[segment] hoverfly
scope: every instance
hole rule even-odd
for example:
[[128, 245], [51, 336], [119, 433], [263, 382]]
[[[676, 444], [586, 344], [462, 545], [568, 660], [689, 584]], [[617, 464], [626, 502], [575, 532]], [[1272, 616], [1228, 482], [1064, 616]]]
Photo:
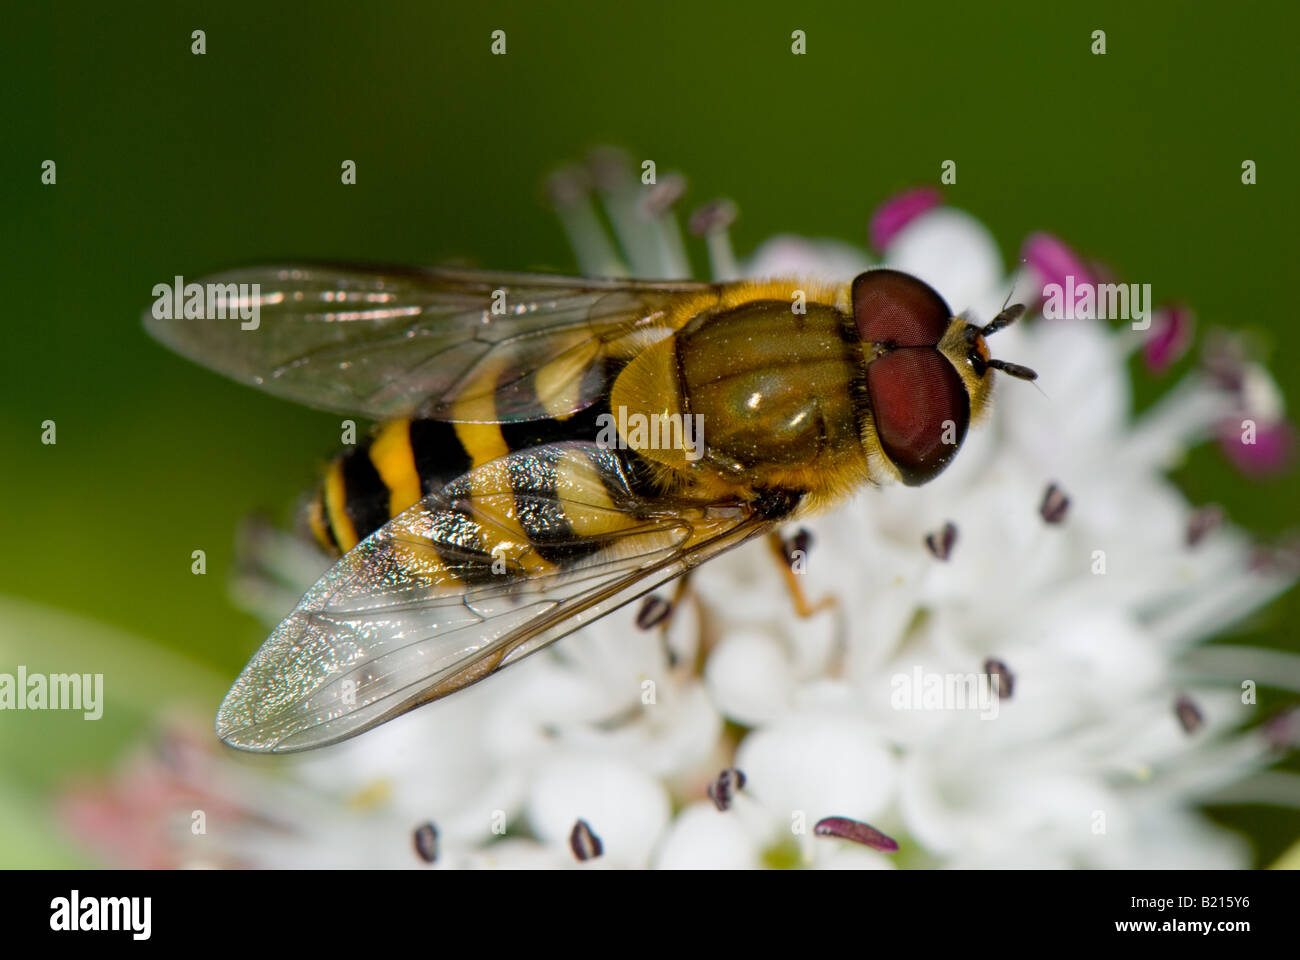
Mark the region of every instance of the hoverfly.
[[[866, 271], [847, 285], [789, 281], [683, 282], [575, 279], [544, 275], [337, 265], [281, 265], [232, 271], [207, 280], [252, 286], [261, 320], [256, 330], [204, 319], [144, 319], [155, 338], [199, 364], [283, 398], [380, 423], [369, 439], [333, 460], [310, 511], [315, 536], [338, 558], [253, 656], [218, 709], [216, 732], [227, 744], [254, 751], [294, 751], [335, 743], [475, 683], [708, 560], [872, 482], [927, 483], [947, 466], [988, 399], [993, 369], [1031, 380], [1033, 371], [990, 358], [985, 338], [1024, 313], [1014, 304], [982, 328], [954, 315], [937, 291], [909, 274], [885, 268]], [[695, 455], [626, 427], [637, 418], [669, 417], [699, 417], [703, 441]]]

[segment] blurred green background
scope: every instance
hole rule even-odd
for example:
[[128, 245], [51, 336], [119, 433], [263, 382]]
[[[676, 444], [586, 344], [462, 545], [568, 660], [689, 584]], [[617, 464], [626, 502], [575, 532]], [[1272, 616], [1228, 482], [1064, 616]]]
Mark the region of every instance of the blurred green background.
[[[0, 721], [0, 863], [81, 863], [79, 851], [48, 822], [46, 796], [75, 772], [107, 765], [137, 738], [155, 706], [182, 699], [205, 719], [264, 631], [227, 602], [226, 578], [236, 522], [258, 507], [282, 514], [337, 443], [339, 420], [242, 389], [165, 352], [138, 325], [155, 283], [248, 261], [300, 256], [428, 263], [454, 257], [497, 268], [575, 269], [559, 227], [541, 201], [542, 174], [599, 142], [615, 143], [691, 178], [687, 207], [725, 193], [742, 208], [734, 239], [742, 255], [779, 230], [863, 243], [870, 210], [899, 187], [937, 182], [941, 161], [956, 160], [959, 178], [946, 197], [991, 225], [1009, 258], [1029, 230], [1049, 229], [1165, 298], [1194, 304], [1203, 323], [1256, 331], [1285, 392], [1300, 399], [1300, 339], [1293, 335], [1297, 175], [1296, 5], [1053, 4], [352, 3], [66, 4], [10, 10], [4, 35], [6, 344], [1, 353], [4, 531], [0, 591], [5, 597], [0, 669], [92, 670], [104, 663], [114, 707], [95, 725], [67, 715], [6, 714]], [[1270, 536], [1297, 525], [1296, 476], [1249, 483], [1207, 448], [1178, 473], [1193, 500], [1223, 502], [1236, 522]], [[1247, 807], [1215, 813], [1250, 832], [1266, 864], [1300, 835], [1294, 813]], [[1295, 648], [1296, 590], [1230, 639]], [[489, 55], [492, 30], [507, 31], [508, 55]], [[192, 550], [207, 550], [208, 575], [190, 574]], [[807, 32], [807, 55], [790, 55], [791, 30]], [[57, 161], [57, 186], [40, 184], [41, 161]], [[58, 445], [40, 444], [40, 423], [57, 421]], [[357, 185], [340, 185], [342, 160], [357, 161]], [[1242, 160], [1257, 161], [1258, 185], [1241, 185]], [[190, 54], [192, 29], [206, 30], [207, 55]], [[1090, 54], [1092, 30], [1106, 30], [1107, 55]], [[1144, 384], [1143, 402], [1168, 384]]]

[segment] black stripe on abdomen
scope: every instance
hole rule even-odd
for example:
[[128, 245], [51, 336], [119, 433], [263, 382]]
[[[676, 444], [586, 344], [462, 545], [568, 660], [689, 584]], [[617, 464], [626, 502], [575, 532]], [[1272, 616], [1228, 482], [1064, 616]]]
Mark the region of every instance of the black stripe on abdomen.
[[[512, 465], [510, 481], [514, 489], [529, 488], [529, 493], [515, 495], [515, 511], [519, 524], [540, 557], [559, 566], [567, 566], [600, 550], [602, 544], [577, 537], [564, 514], [562, 505], [554, 487], [538, 489], [536, 477], [523, 475], [524, 464]], [[608, 393], [599, 397], [589, 406], [565, 419], [547, 419], [501, 424], [500, 428], [506, 445], [513, 452], [569, 441], [595, 441], [601, 427], [600, 417], [610, 412]]]
[[478, 520], [464, 507], [457, 505], [450, 509], [440, 510], [433, 517], [434, 529], [430, 537], [431, 544], [437, 552], [442, 563], [448, 570], [468, 586], [478, 586], [500, 580], [500, 576], [492, 570], [495, 557], [485, 549]]
[[420, 481], [422, 495], [426, 495], [441, 488], [471, 469], [472, 461], [456, 434], [454, 426], [451, 422], [424, 419], [410, 421], [409, 428], [409, 437], [415, 469]]
[[369, 456], [371, 442], [368, 438], [352, 450], [343, 455], [341, 467], [345, 494], [345, 510], [354, 527], [359, 541], [389, 521], [390, 491], [380, 476]]
[[596, 399], [592, 404], [564, 419], [547, 418], [538, 420], [504, 423], [499, 425], [502, 436], [509, 450], [514, 452], [565, 441], [594, 441], [601, 429], [600, 416], [610, 413], [609, 394], [604, 394]]
[[515, 516], [523, 532], [538, 555], [544, 560], [562, 567], [568, 566], [600, 550], [603, 544], [595, 539], [577, 537], [564, 513], [563, 504], [553, 483], [538, 486], [538, 479], [524, 463], [512, 462], [508, 479], [514, 491]]

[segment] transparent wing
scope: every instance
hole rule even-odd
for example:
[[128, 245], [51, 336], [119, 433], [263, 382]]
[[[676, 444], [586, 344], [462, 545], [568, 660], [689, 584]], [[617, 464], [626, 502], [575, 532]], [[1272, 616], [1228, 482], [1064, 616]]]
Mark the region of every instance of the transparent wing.
[[564, 443], [511, 454], [481, 466], [399, 515], [348, 553], [316, 583], [249, 662], [220, 707], [216, 726], [219, 737], [233, 746], [256, 751], [295, 751], [340, 741], [486, 677], [713, 556], [770, 528], [772, 511], [747, 501], [710, 504], [649, 501], [635, 492], [638, 485], [622, 455], [587, 443]]
[[240, 269], [201, 278], [164, 319], [160, 299], [144, 316], [144, 326], [156, 339], [188, 358], [236, 380], [308, 406], [380, 420], [416, 415], [452, 421], [528, 420], [574, 412], [587, 405], [605, 386], [606, 359], [635, 350], [666, 332], [660, 325], [673, 298], [709, 290], [708, 284], [576, 279], [539, 275], [355, 265], [289, 264]]

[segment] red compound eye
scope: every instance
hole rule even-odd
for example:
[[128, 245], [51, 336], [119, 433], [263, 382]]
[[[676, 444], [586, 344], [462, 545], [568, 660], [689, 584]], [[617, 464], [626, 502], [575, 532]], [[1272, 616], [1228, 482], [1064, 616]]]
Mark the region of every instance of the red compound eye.
[[873, 343], [907, 347], [936, 345], [945, 333], [952, 319], [951, 311], [941, 296], [926, 283], [906, 273], [888, 269], [877, 269], [861, 273], [852, 284], [852, 300], [856, 324], [862, 339]]
[[932, 479], [942, 471], [955, 454], [966, 434], [970, 416], [970, 400], [962, 380], [950, 362], [934, 348], [913, 347], [895, 350], [872, 361], [867, 368], [867, 384], [876, 431], [885, 454], [898, 469], [905, 484], [919, 485]]

